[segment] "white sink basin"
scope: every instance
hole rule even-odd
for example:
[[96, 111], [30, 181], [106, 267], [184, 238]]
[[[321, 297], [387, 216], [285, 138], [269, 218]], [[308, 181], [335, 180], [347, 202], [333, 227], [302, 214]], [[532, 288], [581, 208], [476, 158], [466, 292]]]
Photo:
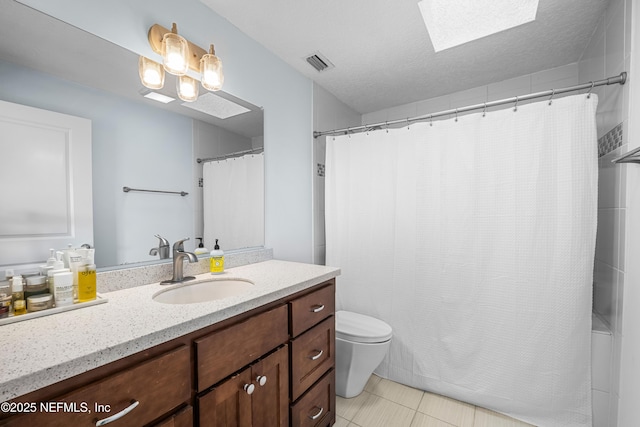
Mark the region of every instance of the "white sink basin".
[[159, 291], [153, 296], [153, 300], [157, 302], [169, 304], [187, 304], [217, 300], [241, 294], [247, 292], [253, 288], [254, 283], [248, 280], [242, 279], [213, 279], [197, 280], [181, 284]]

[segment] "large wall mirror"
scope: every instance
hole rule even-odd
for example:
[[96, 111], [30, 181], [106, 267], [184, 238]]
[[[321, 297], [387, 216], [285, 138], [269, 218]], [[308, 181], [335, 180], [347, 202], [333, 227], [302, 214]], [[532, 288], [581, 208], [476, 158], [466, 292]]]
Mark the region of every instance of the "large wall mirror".
[[[166, 104], [144, 97], [149, 91], [142, 86], [138, 77], [138, 55], [127, 50], [14, 1], [1, 1], [0, 6], [0, 100], [91, 120], [91, 176], [83, 177], [92, 182], [92, 197], [78, 202], [93, 208], [93, 241], [87, 242], [85, 237], [62, 239], [56, 249], [88, 243], [96, 247], [96, 263], [99, 268], [122, 266], [144, 262], [160, 262], [159, 255], [152, 250], [160, 240], [154, 236], [159, 234], [171, 243], [188, 236], [191, 240], [184, 245], [188, 251], [197, 248], [197, 238], [204, 236], [203, 200], [213, 210], [230, 199], [209, 183], [207, 196], [203, 197], [203, 170], [206, 163], [198, 163], [196, 159], [240, 158], [232, 154], [249, 151], [260, 153], [263, 144], [263, 112], [261, 108], [223, 91], [209, 92], [201, 88], [198, 101], [186, 104], [176, 97], [175, 76], [167, 75], [164, 88], [157, 91], [175, 100]], [[36, 197], [45, 190], [35, 187], [34, 180], [21, 180], [20, 175], [0, 183], [0, 194], [10, 187], [12, 192]], [[6, 235], [0, 237], [0, 266], [15, 266], [24, 262], [11, 258], [12, 224], [3, 224]], [[37, 246], [34, 239], [32, 264], [46, 260], [49, 252]], [[28, 155], [38, 156], [38, 151], [18, 150], [21, 163], [29, 165]], [[124, 187], [189, 194], [123, 191]], [[248, 246], [262, 246], [264, 242], [264, 222], [254, 227], [262, 233], [261, 240]], [[220, 239], [223, 250], [243, 249]], [[215, 233], [203, 243], [209, 250], [213, 249]], [[242, 190], [230, 194], [240, 200], [248, 196]], [[24, 174], [39, 174], [39, 170], [25, 167]], [[13, 201], [4, 199], [2, 209], [9, 209]], [[21, 175], [20, 168], [14, 167], [12, 174]], [[7, 153], [0, 154], [6, 164]], [[256, 211], [255, 202], [249, 210]], [[0, 134], [0, 151], [3, 146]]]

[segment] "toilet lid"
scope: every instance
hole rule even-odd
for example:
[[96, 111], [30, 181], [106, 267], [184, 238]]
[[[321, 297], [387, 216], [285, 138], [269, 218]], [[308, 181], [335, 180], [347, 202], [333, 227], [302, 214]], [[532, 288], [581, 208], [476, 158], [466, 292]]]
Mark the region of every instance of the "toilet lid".
[[392, 335], [392, 330], [391, 326], [381, 320], [368, 316], [347, 311], [336, 311], [336, 337], [346, 340], [363, 343], [377, 343], [386, 341], [390, 339]]

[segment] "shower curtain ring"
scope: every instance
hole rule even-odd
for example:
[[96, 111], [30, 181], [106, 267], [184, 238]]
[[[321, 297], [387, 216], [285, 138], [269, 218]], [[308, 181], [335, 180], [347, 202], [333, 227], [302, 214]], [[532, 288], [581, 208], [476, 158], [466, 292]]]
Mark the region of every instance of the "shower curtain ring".
[[519, 98], [517, 95], [516, 98], [515, 103], [513, 111], [516, 112], [517, 110], [518, 100], [519, 102]]
[[587, 99], [590, 99], [591, 93], [593, 89], [595, 84], [594, 81], [591, 81], [591, 86], [587, 95]]
[[385, 128], [387, 134], [388, 132], [388, 121], [385, 121]]
[[553, 89], [552, 92], [552, 94], [549, 100], [548, 106], [549, 105], [553, 104], [552, 103], [553, 98], [555, 94], [555, 89]]
[[433, 125], [433, 119], [432, 121], [433, 117], [433, 115], [432, 113], [429, 117], [430, 123], [431, 128]]
[[410, 124], [408, 116], [406, 120], [407, 122], [407, 130], [410, 130]]
[[455, 120], [457, 123], [458, 119], [458, 110], [456, 107], [455, 112]]
[[487, 116], [486, 115], [486, 110], [487, 106], [485, 101], [483, 111], [483, 117]]
[[352, 128], [347, 128], [347, 134], [350, 139], [351, 137], [351, 133], [350, 135], [351, 129]]

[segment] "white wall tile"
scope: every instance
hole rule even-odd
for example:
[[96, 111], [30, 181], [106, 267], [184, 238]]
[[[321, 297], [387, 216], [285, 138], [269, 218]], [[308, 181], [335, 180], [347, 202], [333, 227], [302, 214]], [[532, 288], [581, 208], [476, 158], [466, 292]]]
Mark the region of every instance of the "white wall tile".
[[603, 320], [609, 327], [613, 328], [614, 319], [616, 307], [616, 287], [618, 271], [608, 264], [596, 259], [594, 271], [593, 306], [595, 311], [600, 314]]
[[597, 390], [592, 390], [592, 398], [593, 406], [592, 410], [593, 414], [593, 427], [609, 427], [608, 420], [609, 422], [609, 393], [602, 392]]
[[610, 373], [611, 367], [612, 345], [612, 336], [610, 333], [596, 332], [592, 332], [591, 352], [592, 372], [592, 388], [600, 391], [610, 393], [611, 377]]

